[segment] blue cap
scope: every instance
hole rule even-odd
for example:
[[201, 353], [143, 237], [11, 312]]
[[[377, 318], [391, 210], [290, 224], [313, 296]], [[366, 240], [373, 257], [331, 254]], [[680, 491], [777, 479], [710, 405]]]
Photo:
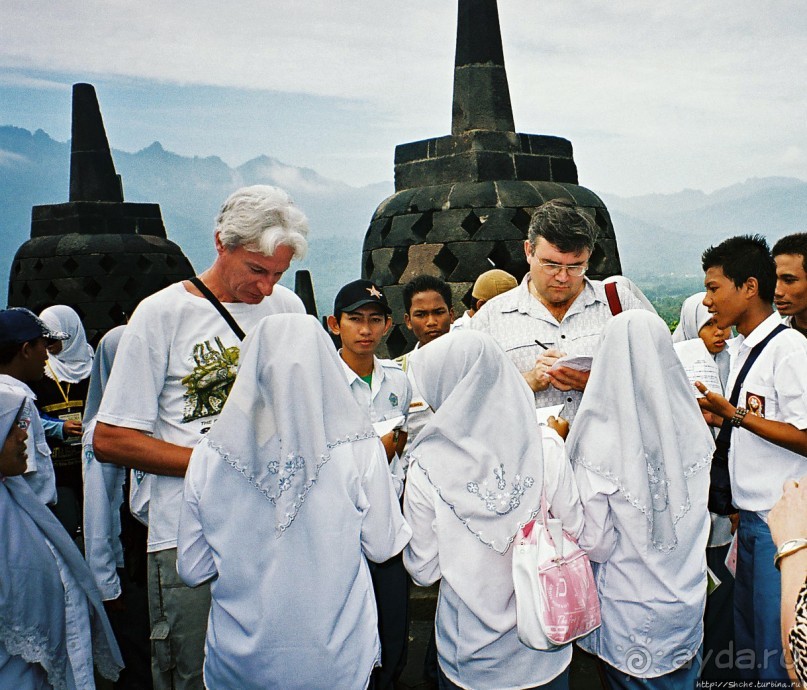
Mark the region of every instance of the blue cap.
[[19, 344], [42, 337], [52, 340], [65, 340], [69, 338], [69, 333], [53, 330], [35, 314], [26, 308], [16, 307], [0, 311], [0, 344], [14, 343]]

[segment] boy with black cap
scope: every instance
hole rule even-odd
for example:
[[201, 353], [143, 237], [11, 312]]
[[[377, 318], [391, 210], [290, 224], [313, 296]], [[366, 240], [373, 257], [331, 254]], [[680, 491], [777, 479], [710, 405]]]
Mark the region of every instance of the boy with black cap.
[[13, 308], [0, 311], [0, 387], [21, 392], [26, 396], [27, 401], [21, 413], [20, 423], [29, 425], [26, 451], [27, 459], [27, 469], [24, 475], [32, 489], [43, 502], [50, 504], [55, 503], [56, 497], [54, 473], [42, 423], [34, 403], [36, 396], [27, 384], [43, 377], [48, 354], [47, 348], [55, 342], [67, 339], [68, 333], [52, 330], [32, 312], [24, 308]]
[[[398, 494], [402, 495], [404, 475], [399, 457], [406, 442], [405, 423], [411, 397], [411, 390], [406, 374], [394, 361], [376, 358], [375, 351], [392, 324], [391, 310], [380, 288], [369, 280], [356, 280], [342, 287], [335, 298], [334, 314], [327, 319], [330, 330], [341, 339], [342, 346], [339, 352], [347, 379], [355, 400], [368, 414], [374, 424], [401, 418], [393, 430], [382, 432], [381, 440], [385, 448]], [[408, 638], [408, 578], [399, 554], [383, 564], [370, 564], [378, 610], [382, 668], [374, 673], [374, 687], [378, 689], [392, 688], [405, 667]]]

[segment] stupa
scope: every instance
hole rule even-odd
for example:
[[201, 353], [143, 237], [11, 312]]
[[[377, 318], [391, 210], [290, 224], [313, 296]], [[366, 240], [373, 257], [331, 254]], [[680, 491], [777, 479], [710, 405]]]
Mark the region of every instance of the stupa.
[[82, 318], [89, 339], [94, 343], [110, 328], [124, 323], [143, 298], [174, 282], [195, 274], [189, 261], [177, 245], [168, 240], [158, 203], [125, 203], [121, 179], [116, 173], [94, 88], [89, 84], [74, 84], [73, 101], [69, 199], [67, 203], [37, 206], [32, 209], [31, 238], [19, 247], [11, 267], [8, 300], [10, 306], [25, 306], [36, 312], [54, 304], [65, 304], [74, 308]]
[[606, 207], [597, 195], [579, 184], [570, 140], [555, 136], [516, 133], [505, 67], [496, 0], [459, 0], [451, 134], [396, 146], [394, 163], [395, 193], [380, 204], [373, 216], [363, 244], [362, 275], [384, 287], [396, 321], [386, 341], [387, 355], [396, 356], [412, 348], [415, 339], [403, 323], [402, 285], [421, 273], [443, 277], [451, 285], [457, 316], [469, 305], [471, 288], [478, 275], [494, 266], [506, 270], [520, 279], [528, 270], [523, 247], [532, 211], [542, 203], [555, 198], [568, 198], [589, 211], [600, 228], [588, 275], [595, 279], [622, 272], [612, 223]]

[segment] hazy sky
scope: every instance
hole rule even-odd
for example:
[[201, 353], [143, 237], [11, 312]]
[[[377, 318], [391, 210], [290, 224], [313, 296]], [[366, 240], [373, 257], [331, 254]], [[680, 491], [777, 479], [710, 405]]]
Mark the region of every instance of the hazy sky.
[[[60, 141], [69, 139], [70, 85], [79, 80], [95, 84], [112, 147], [135, 152], [158, 139], [166, 149], [185, 155], [218, 155], [233, 166], [263, 153], [356, 185], [391, 179], [395, 144], [449, 133], [457, 0], [240, 0], [229, 5], [209, 0], [161, 2], [154, 0], [0, 0], [0, 123], [44, 130]], [[581, 183], [595, 191], [628, 195], [696, 188], [708, 191], [753, 177], [790, 176], [807, 180], [807, 12], [799, 0], [718, 0], [703, 2], [637, 1], [499, 0], [499, 14], [517, 131], [564, 136], [573, 142]]]

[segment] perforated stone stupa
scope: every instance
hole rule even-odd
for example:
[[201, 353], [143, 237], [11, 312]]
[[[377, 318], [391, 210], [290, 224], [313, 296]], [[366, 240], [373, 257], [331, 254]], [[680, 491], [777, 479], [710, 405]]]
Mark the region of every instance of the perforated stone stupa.
[[73, 106], [69, 202], [60, 204], [34, 206], [32, 210], [31, 239], [19, 247], [12, 264], [9, 285], [9, 306], [27, 306], [37, 312], [53, 304], [66, 304], [74, 308], [82, 318], [89, 338], [94, 341], [111, 328], [124, 322], [143, 298], [174, 282], [194, 275], [191, 264], [177, 245], [168, 240], [158, 203], [124, 203], [121, 179], [116, 173], [94, 88], [89, 84], [75, 84], [73, 88]]
[[503, 55], [496, 0], [459, 0], [451, 135], [398, 145], [395, 152], [395, 193], [381, 203], [374, 214], [363, 245], [362, 275], [384, 287], [396, 320], [386, 344], [389, 355], [396, 356], [413, 347], [415, 340], [403, 324], [402, 286], [416, 275], [429, 274], [441, 277], [451, 285], [457, 315], [469, 305], [471, 286], [478, 275], [494, 266], [508, 271], [520, 279], [528, 270], [523, 248], [531, 215], [536, 207], [553, 198], [566, 198], [587, 209], [595, 219], [599, 232], [588, 275], [596, 279], [621, 272], [615, 235], [608, 211], [598, 196], [579, 184], [571, 143], [562, 137], [516, 133]]

